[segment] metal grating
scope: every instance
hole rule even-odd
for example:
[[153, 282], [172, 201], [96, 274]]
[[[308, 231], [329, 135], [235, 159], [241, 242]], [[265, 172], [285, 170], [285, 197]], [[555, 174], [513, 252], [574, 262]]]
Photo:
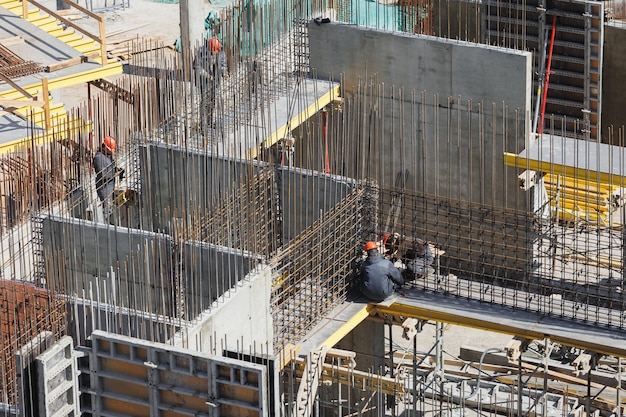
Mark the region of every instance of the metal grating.
[[362, 207], [364, 200], [364, 187], [358, 187], [299, 235], [287, 247], [270, 261], [274, 269], [273, 275], [271, 309], [274, 325], [274, 344], [277, 350], [289, 343], [297, 343], [326, 313], [346, 299], [354, 264], [353, 260], [360, 247]]

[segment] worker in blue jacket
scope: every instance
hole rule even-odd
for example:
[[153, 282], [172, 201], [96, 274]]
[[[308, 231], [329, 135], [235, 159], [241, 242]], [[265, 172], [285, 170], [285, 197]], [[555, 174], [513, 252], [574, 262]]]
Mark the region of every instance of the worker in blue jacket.
[[378, 250], [378, 245], [374, 242], [367, 242], [363, 248], [367, 253], [367, 257], [361, 267], [361, 283], [360, 287], [362, 294], [372, 301], [380, 302], [392, 294], [396, 288], [404, 284], [404, 280], [400, 272], [392, 263], [381, 255]]

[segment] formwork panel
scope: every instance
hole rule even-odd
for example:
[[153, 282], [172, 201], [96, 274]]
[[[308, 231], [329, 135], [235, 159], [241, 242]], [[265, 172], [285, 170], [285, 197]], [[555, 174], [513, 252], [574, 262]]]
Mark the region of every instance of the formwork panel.
[[45, 351], [46, 348], [54, 343], [54, 333], [45, 331], [23, 346], [15, 355], [16, 377], [16, 381], [18, 401], [18, 415], [27, 415], [31, 413], [31, 406], [35, 401], [32, 390], [30, 388], [33, 375], [30, 366], [38, 355]]
[[37, 366], [39, 415], [43, 417], [68, 416], [76, 416], [80, 415], [79, 409], [77, 375], [77, 362], [73, 352], [73, 342], [71, 337], [65, 336], [54, 345], [37, 357], [35, 362]]
[[92, 350], [90, 354], [90, 388], [93, 415], [176, 416], [213, 416], [217, 407], [221, 415], [246, 416], [268, 416], [267, 371], [264, 366], [228, 358], [219, 358], [162, 344], [96, 331], [92, 336]]

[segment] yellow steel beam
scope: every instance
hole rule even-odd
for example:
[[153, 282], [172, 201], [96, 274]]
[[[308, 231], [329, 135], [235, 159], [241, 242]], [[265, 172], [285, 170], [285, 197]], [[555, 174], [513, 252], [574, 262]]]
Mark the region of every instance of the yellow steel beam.
[[[0, 143], [0, 155], [10, 153], [25, 147], [34, 145], [35, 147], [43, 144], [52, 142], [60, 138], [59, 131], [53, 127], [53, 128], [46, 132], [39, 133], [35, 133], [33, 138], [27, 137], [14, 140], [4, 143]], [[77, 134], [80, 132], [84, 132], [89, 131], [92, 127], [91, 123], [81, 122], [75, 122], [70, 124], [70, 128], [68, 129], [66, 124], [62, 129], [63, 134], [70, 133], [70, 135]]]
[[327, 92], [302, 112], [291, 119], [272, 134], [260, 145], [249, 149], [246, 156], [250, 159], [253, 159], [257, 157], [262, 149], [270, 147], [275, 144], [281, 139], [287, 136], [288, 133], [310, 118], [315, 114], [332, 102], [335, 98], [339, 96], [341, 86], [337, 85]]
[[351, 317], [330, 336], [319, 345], [316, 350], [318, 350], [325, 346], [329, 348], [333, 347], [342, 339], [358, 326], [362, 322], [370, 316], [375, 310], [375, 304], [366, 304], [356, 313]]
[[519, 325], [515, 325], [515, 321], [508, 321], [504, 323], [495, 318], [493, 321], [489, 320], [483, 320], [451, 312], [437, 311], [422, 307], [395, 302], [389, 306], [386, 306], [381, 304], [375, 305], [374, 311], [377, 313], [382, 313], [412, 317], [425, 320], [431, 320], [500, 333], [520, 336], [528, 339], [541, 340], [547, 337], [552, 341], [568, 346], [580, 348], [603, 354], [612, 355], [619, 357], [626, 357], [626, 345], [619, 348], [602, 344], [601, 339], [597, 341], [585, 340], [580, 340], [575, 337], [575, 332], [563, 332], [569, 336], [555, 334], [551, 334], [529, 327], [526, 322]]
[[[105, 78], [117, 75], [122, 74], [123, 70], [122, 64], [118, 62], [113, 62], [106, 65], [76, 73], [60, 77], [54, 77], [54, 73], [51, 73], [48, 82], [48, 90], [51, 91], [73, 86], [102, 78]], [[43, 85], [39, 82], [22, 87], [26, 91], [33, 95], [41, 94]], [[17, 99], [24, 96], [15, 90], [12, 89], [0, 92], [0, 98], [7, 99]]]
[[590, 170], [583, 168], [548, 162], [525, 158], [515, 154], [505, 152], [504, 157], [505, 165], [518, 168], [543, 172], [546, 173], [557, 174], [586, 181], [594, 182], [604, 184], [610, 184], [621, 187], [626, 186], [626, 176], [615, 174]]

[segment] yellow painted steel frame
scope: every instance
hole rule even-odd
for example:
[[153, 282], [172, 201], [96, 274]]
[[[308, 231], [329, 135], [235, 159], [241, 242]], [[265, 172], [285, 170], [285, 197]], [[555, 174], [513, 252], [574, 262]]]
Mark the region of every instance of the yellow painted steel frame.
[[329, 104], [340, 95], [340, 86], [338, 85], [320, 97], [317, 101], [312, 104], [302, 112], [294, 117], [268, 137], [261, 145], [249, 149], [247, 155], [248, 159], [253, 159], [257, 157], [262, 149], [268, 148], [277, 143], [280, 139], [285, 137], [288, 133], [310, 118], [319, 111]]
[[626, 186], [626, 176], [602, 172], [594, 171], [583, 168], [530, 159], [511, 153], [504, 153], [504, 159], [505, 165], [518, 168], [537, 171], [546, 173], [557, 174], [586, 181], [604, 184], [610, 184], [621, 187]]
[[578, 339], [561, 335], [549, 334], [530, 328], [501, 323], [495, 317], [493, 321], [487, 320], [480, 320], [462, 315], [439, 311], [435, 311], [425, 308], [400, 303], [396, 301], [389, 306], [371, 303], [366, 305], [350, 318], [329, 337], [320, 344], [318, 349], [324, 346], [331, 348], [352, 331], [362, 322], [372, 315], [381, 313], [385, 314], [429, 320], [458, 325], [483, 330], [523, 337], [529, 339], [542, 340], [546, 337], [555, 342], [565, 345], [604, 354], [620, 357], [626, 357], [626, 346], [619, 348], [604, 345], [599, 342]]
[[494, 321], [480, 320], [461, 315], [438, 311], [435, 311], [410, 305], [402, 304], [396, 302], [390, 306], [376, 305], [375, 309], [377, 313], [385, 313], [417, 318], [425, 320], [432, 320], [451, 324], [455, 324], [478, 329], [513, 335], [535, 340], [541, 340], [547, 337], [552, 341], [560, 343], [564, 345], [588, 350], [599, 353], [621, 357], [626, 357], [626, 346], [623, 348], [615, 348], [591, 341], [580, 340], [572, 337], [568, 337], [541, 332], [530, 328], [514, 326], [501, 323], [494, 317]]

